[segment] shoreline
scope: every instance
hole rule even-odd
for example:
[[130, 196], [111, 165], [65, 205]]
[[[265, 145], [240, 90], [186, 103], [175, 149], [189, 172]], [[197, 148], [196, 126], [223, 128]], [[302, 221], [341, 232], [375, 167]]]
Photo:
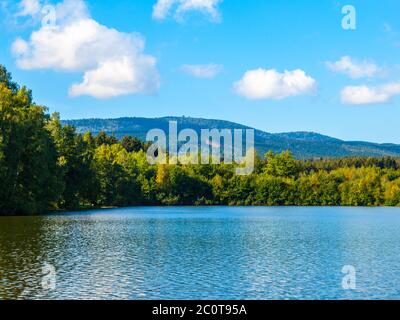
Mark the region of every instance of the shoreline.
[[158, 205], [139, 205], [137, 206], [124, 206], [120, 207], [114, 206], [97, 207], [89, 208], [86, 207], [81, 209], [67, 210], [60, 210], [50, 211], [45, 213], [41, 213], [32, 215], [0, 215], [0, 218], [11, 217], [29, 217], [52, 216], [67, 216], [71, 214], [78, 213], [82, 213], [94, 211], [108, 211], [120, 209], [140, 209], [157, 208], [161, 209], [184, 208], [196, 208], [200, 209], [213, 208], [271, 208], [269, 209], [277, 208], [281, 209], [288, 208], [310, 208], [314, 209], [321, 208], [341, 208], [368, 209], [372, 209], [387, 208], [400, 209], [399, 206], [334, 206], [297, 206], [293, 205], [271, 206], [265, 206], [261, 205], [259, 206], [253, 205], [249, 206], [241, 205], [243, 206], [233, 205], [232, 206], [226, 205], [198, 205], [200, 206], [192, 205], [176, 205], [172, 206]]

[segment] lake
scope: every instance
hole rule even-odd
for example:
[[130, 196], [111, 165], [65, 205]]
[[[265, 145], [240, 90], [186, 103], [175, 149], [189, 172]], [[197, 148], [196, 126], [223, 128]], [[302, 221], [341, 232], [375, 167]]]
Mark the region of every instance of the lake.
[[[0, 217], [0, 298], [5, 299], [242, 299], [400, 299], [400, 208], [291, 208], [255, 207], [157, 208], [153, 207], [98, 210], [49, 216], [27, 217]], [[342, 285], [344, 265], [355, 267], [356, 289], [346, 291]]]

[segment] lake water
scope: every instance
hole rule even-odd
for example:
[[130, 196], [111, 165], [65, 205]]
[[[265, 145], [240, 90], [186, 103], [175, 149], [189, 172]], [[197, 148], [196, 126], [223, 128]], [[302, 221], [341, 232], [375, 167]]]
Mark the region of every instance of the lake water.
[[[235, 208], [213, 207], [209, 208], [134, 208], [103, 210], [41, 217], [0, 217], [0, 298], [5, 299], [254, 299], [400, 299], [400, 208]], [[344, 265], [354, 266], [356, 271], [356, 290], [344, 290], [342, 286]]]

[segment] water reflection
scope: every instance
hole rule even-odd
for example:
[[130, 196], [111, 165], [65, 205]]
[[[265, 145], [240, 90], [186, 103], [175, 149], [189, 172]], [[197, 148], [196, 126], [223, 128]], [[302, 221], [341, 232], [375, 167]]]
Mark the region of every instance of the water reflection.
[[[387, 208], [364, 209], [338, 208], [132, 208], [69, 214], [62, 216], [11, 218], [0, 218], [0, 298], [5, 299], [250, 299], [329, 299], [400, 298], [400, 250], [397, 245], [400, 239], [400, 210]], [[43, 290], [41, 283], [42, 266], [46, 263], [53, 264], [57, 272], [56, 290]], [[345, 291], [341, 286], [343, 266], [351, 264], [357, 268], [357, 290]]]

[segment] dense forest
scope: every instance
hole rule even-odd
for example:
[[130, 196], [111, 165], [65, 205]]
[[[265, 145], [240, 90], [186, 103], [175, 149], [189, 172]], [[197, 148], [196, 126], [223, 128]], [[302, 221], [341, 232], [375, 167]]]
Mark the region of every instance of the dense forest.
[[149, 165], [146, 156], [146, 144], [134, 137], [127, 136], [120, 139], [102, 132], [94, 136], [89, 132], [81, 134], [71, 125], [63, 126], [57, 114], [49, 115], [46, 108], [33, 103], [31, 91], [15, 83], [5, 68], [0, 66], [0, 215], [36, 214], [53, 210], [69, 210], [96, 207], [149, 205], [257, 205], [346, 206], [400, 206], [400, 160], [392, 158], [355, 158], [296, 160], [289, 151], [277, 154], [269, 152], [263, 157], [257, 155], [254, 173], [248, 176], [235, 176], [233, 165]]

